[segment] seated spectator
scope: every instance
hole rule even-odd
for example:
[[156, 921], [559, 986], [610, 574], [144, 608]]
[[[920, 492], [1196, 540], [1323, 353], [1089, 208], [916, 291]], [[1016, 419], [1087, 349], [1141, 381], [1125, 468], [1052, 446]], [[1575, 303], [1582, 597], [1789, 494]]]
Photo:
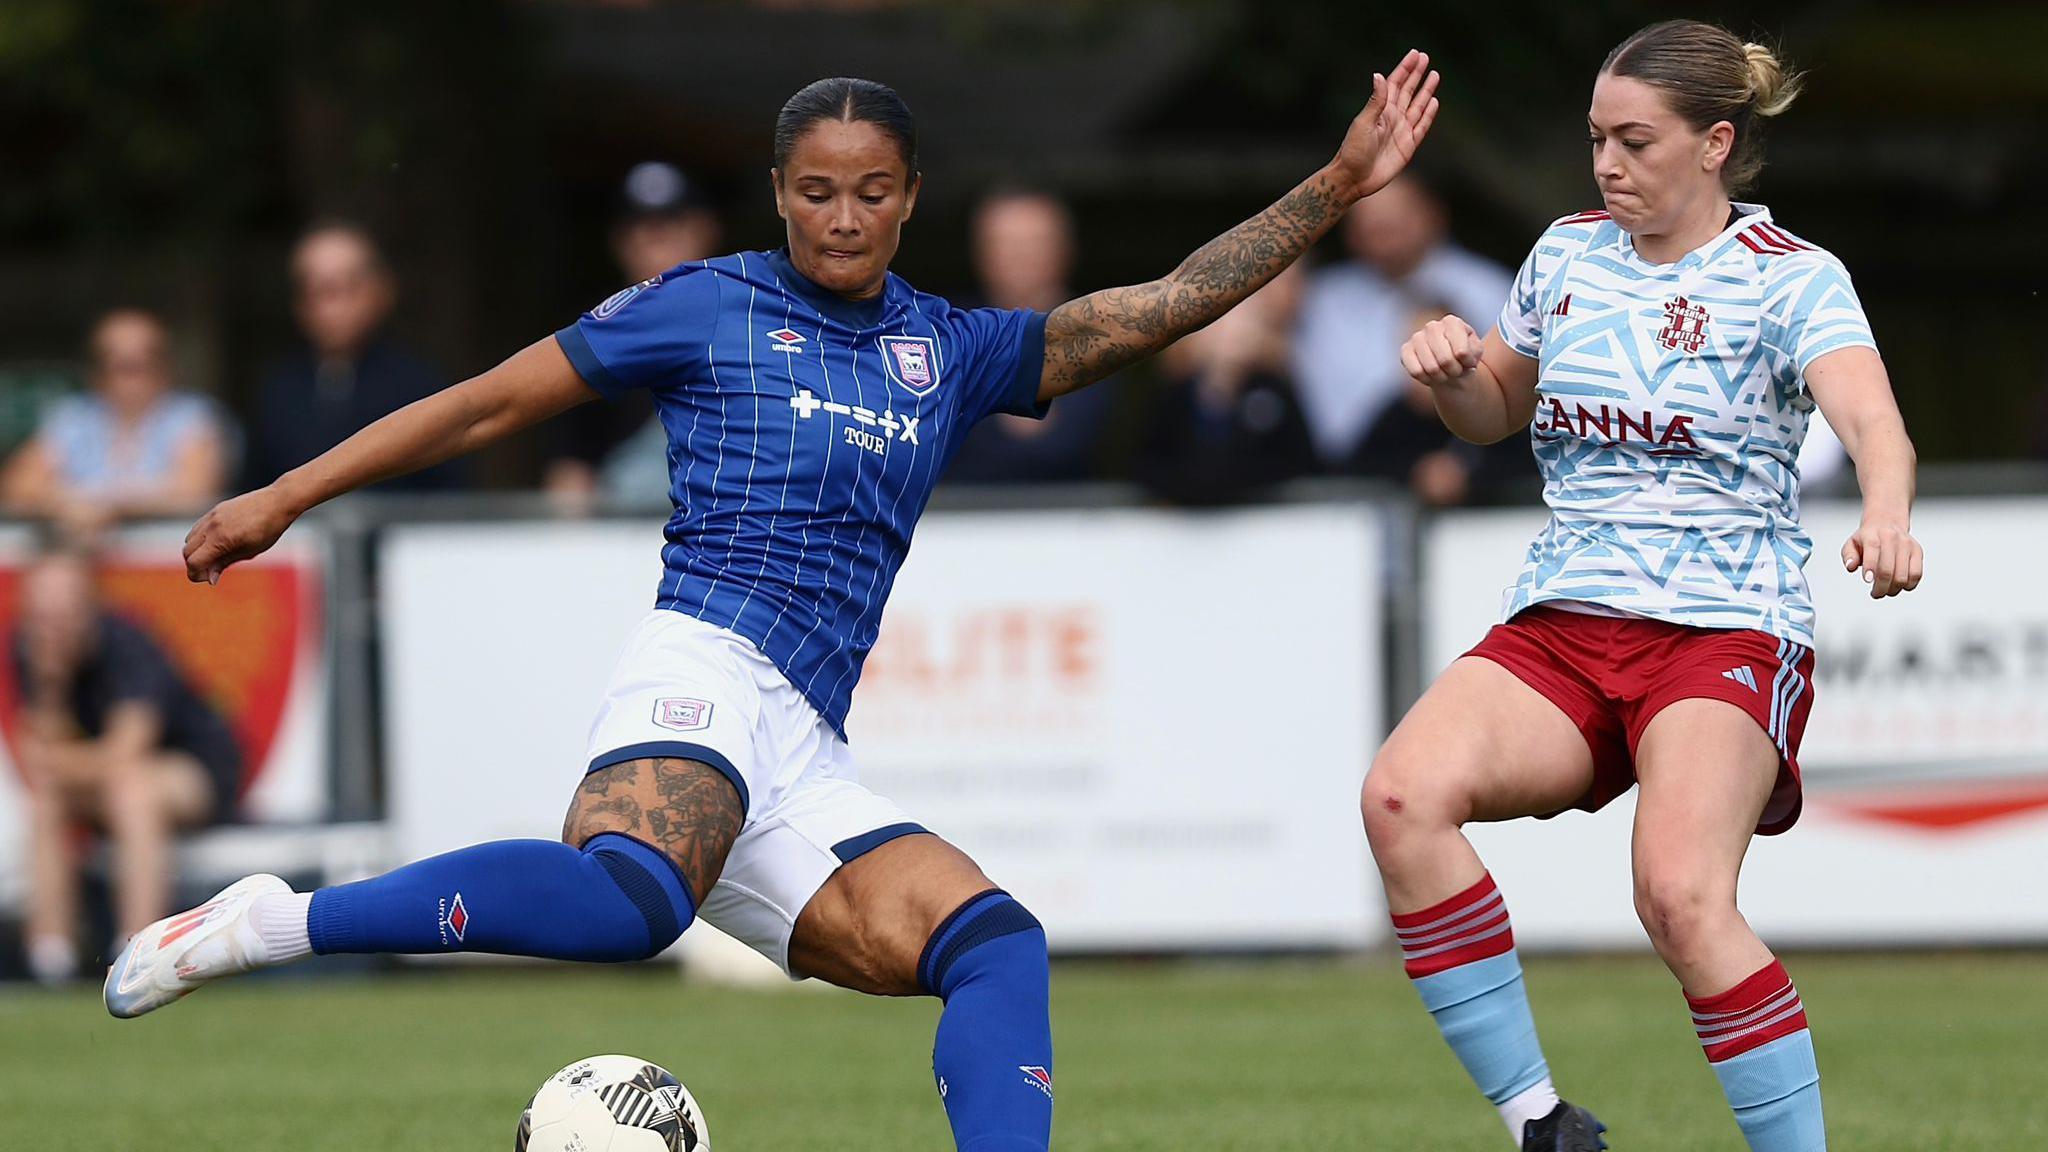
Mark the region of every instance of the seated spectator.
[[131, 933], [166, 914], [172, 882], [172, 833], [232, 815], [240, 777], [241, 755], [227, 723], [183, 679], [159, 646], [136, 626], [104, 611], [98, 601], [90, 559], [83, 552], [55, 552], [37, 559], [23, 579], [20, 622], [9, 644], [18, 705], [19, 758], [30, 792], [28, 945], [31, 971], [45, 981], [65, 980], [77, 972], [77, 866], [72, 829], [81, 823], [101, 831], [112, 847], [114, 903], [120, 932]]
[[[1441, 422], [1430, 388], [1409, 377], [1400, 392], [1374, 418], [1347, 471], [1357, 475], [1383, 479], [1404, 486], [1426, 507], [1450, 507], [1499, 497], [1507, 484], [1535, 475], [1534, 457], [1526, 431], [1491, 445], [1474, 445], [1459, 438]], [[1406, 323], [1410, 332], [1451, 312], [1439, 303], [1415, 311]]]
[[[649, 394], [638, 390], [605, 402], [578, 406], [549, 421], [550, 455], [541, 484], [559, 510], [573, 514], [587, 514], [601, 494], [619, 502], [666, 505], [669, 481], [666, 432], [654, 415]], [[644, 162], [633, 167], [624, 178], [610, 238], [611, 252], [625, 284], [637, 284], [680, 264], [717, 255], [724, 231], [716, 206], [702, 182], [666, 162]]]
[[[1073, 223], [1065, 204], [1047, 192], [1013, 188], [995, 190], [981, 201], [974, 212], [971, 241], [973, 263], [986, 306], [1050, 311], [1072, 298], [1070, 283], [1075, 247]], [[1106, 382], [1061, 398], [1042, 420], [1002, 414], [981, 421], [965, 438], [945, 477], [949, 484], [992, 484], [1076, 482], [1099, 478], [1099, 441], [1117, 392]]]
[[61, 398], [49, 408], [32, 438], [9, 461], [0, 478], [0, 501], [11, 514], [48, 518], [87, 538], [120, 518], [196, 513], [218, 497], [226, 479], [227, 436], [212, 404], [201, 396], [175, 390], [168, 334], [160, 319], [145, 310], [123, 309], [106, 313], [94, 327], [90, 342], [90, 391]]
[[1136, 465], [1138, 482], [1166, 500], [1189, 505], [1221, 504], [1251, 497], [1313, 470], [1315, 463], [1306, 426], [1285, 369], [1300, 274], [1291, 267], [1272, 283], [1205, 328], [1186, 336], [1160, 354], [1161, 392], [1147, 408], [1146, 427]]
[[[350, 223], [316, 225], [301, 238], [291, 259], [295, 312], [306, 344], [264, 374], [257, 399], [257, 418], [249, 446], [248, 478], [252, 487], [266, 484], [338, 443], [378, 418], [444, 387], [449, 379], [394, 342], [385, 330], [396, 301], [394, 280], [368, 232]], [[378, 491], [447, 489], [458, 484], [465, 474], [459, 465], [446, 464], [376, 486]]]
[[1327, 468], [1341, 470], [1353, 463], [1376, 415], [1390, 411], [1408, 381], [1398, 358], [1418, 301], [1439, 299], [1484, 331], [1499, 314], [1511, 287], [1511, 272], [1458, 246], [1449, 239], [1447, 213], [1424, 182], [1406, 173], [1349, 211], [1340, 225], [1350, 259], [1315, 272], [1306, 291], [1295, 353], [1295, 378], [1318, 456]]

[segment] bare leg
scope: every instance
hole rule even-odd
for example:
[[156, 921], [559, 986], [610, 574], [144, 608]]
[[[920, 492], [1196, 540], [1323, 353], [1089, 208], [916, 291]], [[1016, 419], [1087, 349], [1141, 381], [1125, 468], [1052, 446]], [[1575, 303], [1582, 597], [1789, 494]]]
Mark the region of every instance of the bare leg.
[[1777, 778], [1780, 756], [1765, 732], [1741, 709], [1719, 700], [1689, 699], [1665, 708], [1647, 725], [1636, 753], [1639, 793], [1632, 848], [1637, 911], [1658, 952], [1690, 995], [1703, 996], [1724, 991], [1771, 962], [1772, 955], [1737, 909], [1736, 896], [1740, 868], [1757, 823]]
[[161, 753], [143, 760], [106, 765], [101, 780], [100, 810], [113, 847], [116, 911], [122, 936], [130, 935], [166, 914], [173, 881], [172, 832], [203, 820], [212, 808], [212, 795], [204, 769], [191, 757], [177, 753]]
[[1398, 914], [1425, 908], [1471, 886], [1485, 874], [1485, 866], [1459, 829], [1469, 821], [1497, 821], [1569, 808], [1593, 783], [1593, 758], [1582, 734], [1556, 706], [1496, 663], [1470, 656], [1455, 662], [1413, 707], [1381, 749], [1367, 777], [1362, 796], [1362, 816], [1392, 911]]
[[1640, 791], [1633, 846], [1636, 908], [1660, 955], [1681, 982], [1698, 1038], [1749, 1145], [1760, 1152], [1819, 1152], [1827, 1147], [1818, 1070], [1803, 1004], [1790, 978], [1740, 914], [1736, 902], [1740, 865], [1780, 769], [1778, 752], [1764, 732], [1745, 711], [1720, 700], [1690, 699], [1671, 704], [1651, 720], [1638, 744], [1637, 765]]
[[916, 834], [894, 840], [841, 868], [799, 914], [790, 945], [791, 969], [847, 987], [879, 995], [936, 994], [945, 1002], [934, 1041], [931, 1065], [957, 1147], [996, 1152], [1042, 1152], [1049, 1147], [1052, 1120], [1053, 1058], [1049, 1011], [1049, 981], [1043, 932], [1035, 918], [992, 884], [969, 858], [934, 835]]
[[[80, 812], [66, 788], [42, 768], [32, 744], [23, 751], [30, 782], [29, 859], [29, 886], [26, 928], [32, 963], [38, 961], [38, 951], [48, 956], [60, 941], [64, 947], [75, 949], [77, 897], [76, 865], [69, 846], [69, 828]], [[47, 977], [63, 976], [53, 962]]]
[[1582, 1124], [1597, 1128], [1597, 1121], [1561, 1106], [1540, 1047], [1515, 952], [1507, 906], [1461, 828], [1468, 821], [1493, 821], [1566, 809], [1591, 787], [1595, 775], [1592, 753], [1579, 729], [1557, 706], [1490, 659], [1467, 657], [1455, 662], [1414, 706], [1384, 745], [1367, 776], [1361, 802], [1367, 834], [1383, 880], [1405, 969], [1454, 1053], [1520, 1146], [1534, 1125]]
[[790, 942], [790, 966], [796, 972], [864, 993], [894, 996], [922, 995], [917, 969], [922, 950], [942, 921], [969, 899], [996, 886], [968, 856], [935, 835], [921, 834], [894, 839], [839, 869], [799, 915]]
[[598, 835], [612, 832], [634, 838], [665, 855], [686, 879], [698, 907], [717, 880], [744, 821], [744, 811], [732, 783], [715, 768], [698, 762], [672, 758], [653, 758], [621, 762], [584, 776], [564, 822], [562, 841], [579, 848]]

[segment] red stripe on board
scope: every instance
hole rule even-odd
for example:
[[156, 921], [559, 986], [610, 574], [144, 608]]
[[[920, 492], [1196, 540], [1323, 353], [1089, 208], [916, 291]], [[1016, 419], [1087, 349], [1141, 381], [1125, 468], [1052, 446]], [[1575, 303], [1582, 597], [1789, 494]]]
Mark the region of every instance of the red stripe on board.
[[1935, 790], [1912, 796], [1899, 794], [1867, 799], [1826, 798], [1827, 805], [1864, 819], [1933, 831], [1951, 831], [2002, 819], [2048, 807], [2048, 785], [2031, 782], [2026, 786]]

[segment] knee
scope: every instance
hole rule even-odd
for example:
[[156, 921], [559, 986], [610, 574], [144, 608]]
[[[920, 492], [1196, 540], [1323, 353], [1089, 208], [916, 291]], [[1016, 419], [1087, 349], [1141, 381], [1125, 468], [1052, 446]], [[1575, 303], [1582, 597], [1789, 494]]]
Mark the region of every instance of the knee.
[[599, 834], [584, 847], [583, 854], [600, 868], [632, 906], [646, 926], [646, 942], [643, 949], [627, 949], [621, 960], [641, 960], [653, 958], [674, 943], [695, 917], [695, 903], [681, 873], [670, 859], [636, 840], [617, 834]]
[[1361, 813], [1367, 836], [1376, 853], [1397, 852], [1404, 841], [1416, 832], [1451, 827], [1463, 823], [1447, 787], [1426, 772], [1417, 754], [1391, 743], [1376, 756], [1361, 790]]
[[1634, 891], [1635, 905], [1641, 923], [1661, 954], [1688, 955], [1719, 930], [1724, 920], [1735, 913], [1734, 885], [1691, 869], [1667, 866], [1638, 868]]
[[1016, 985], [1021, 995], [1029, 985], [1043, 992], [1050, 980], [1044, 931], [1037, 917], [1007, 893], [995, 890], [974, 897], [939, 924], [925, 943], [916, 964], [919, 988], [929, 994], [947, 998], [969, 981], [982, 978], [999, 979]]
[[120, 767], [109, 770], [100, 786], [100, 805], [110, 831], [118, 836], [150, 832], [168, 823], [166, 808], [163, 798], [145, 772], [138, 767]]

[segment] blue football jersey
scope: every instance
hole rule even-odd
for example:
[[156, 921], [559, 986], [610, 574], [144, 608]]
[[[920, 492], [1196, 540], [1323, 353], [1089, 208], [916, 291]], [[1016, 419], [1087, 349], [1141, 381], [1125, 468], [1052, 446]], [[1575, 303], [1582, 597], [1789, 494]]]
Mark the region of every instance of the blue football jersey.
[[684, 265], [609, 297], [556, 336], [581, 378], [607, 398], [635, 388], [650, 391], [667, 434], [673, 513], [665, 528], [664, 572], [656, 604], [734, 631], [752, 641], [843, 736], [848, 704], [918, 518], [947, 464], [972, 425], [992, 412], [1039, 415], [1045, 314], [1028, 310], [960, 309], [891, 275], [878, 298], [852, 302], [803, 278], [783, 252], [745, 252]]

